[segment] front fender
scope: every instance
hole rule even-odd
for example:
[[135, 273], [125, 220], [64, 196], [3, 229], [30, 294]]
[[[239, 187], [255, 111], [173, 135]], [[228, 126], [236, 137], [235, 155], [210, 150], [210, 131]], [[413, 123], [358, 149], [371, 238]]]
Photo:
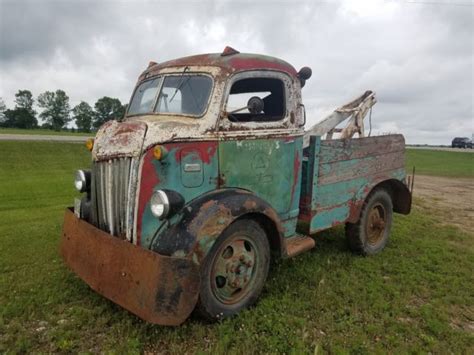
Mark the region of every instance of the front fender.
[[277, 236], [270, 237], [277, 238], [280, 246], [283, 236], [283, 228], [277, 213], [267, 202], [248, 191], [240, 189], [231, 188], [212, 191], [195, 199], [185, 206], [180, 214], [169, 221], [166, 227], [158, 231], [151, 242], [150, 249], [162, 255], [175, 256], [187, 256], [191, 255], [196, 264], [202, 261], [220, 234], [235, 220], [245, 215], [257, 215], [270, 222], [274, 225]]

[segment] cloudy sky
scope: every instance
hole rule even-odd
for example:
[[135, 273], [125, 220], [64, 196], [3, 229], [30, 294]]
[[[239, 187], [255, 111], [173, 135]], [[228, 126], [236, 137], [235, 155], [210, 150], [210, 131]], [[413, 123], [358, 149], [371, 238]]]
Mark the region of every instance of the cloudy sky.
[[39, 0], [35, 1], [0, 0], [0, 95], [9, 108], [13, 106], [14, 94], [19, 89], [30, 89], [35, 96], [46, 90], [64, 89], [70, 97], [72, 106], [84, 100], [93, 105], [97, 98], [104, 96], [118, 97], [122, 102], [127, 102], [139, 74], [151, 60], [159, 62], [177, 57], [200, 53], [219, 52], [228, 44], [242, 52], [262, 53], [279, 57], [293, 64], [298, 69], [306, 64], [313, 69], [313, 77], [308, 81], [303, 93], [310, 123], [315, 123], [328, 112], [368, 89], [376, 91], [379, 100], [372, 114], [373, 130], [383, 133], [402, 132], [410, 143], [449, 144], [453, 136], [470, 136], [474, 131], [473, 90], [474, 6], [473, 0], [381, 0], [273, 1], [145, 1]]

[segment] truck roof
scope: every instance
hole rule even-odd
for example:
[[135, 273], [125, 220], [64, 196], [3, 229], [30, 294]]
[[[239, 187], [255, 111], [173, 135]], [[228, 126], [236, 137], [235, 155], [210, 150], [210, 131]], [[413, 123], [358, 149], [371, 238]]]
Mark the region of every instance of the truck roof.
[[248, 70], [275, 70], [284, 72], [296, 78], [297, 72], [293, 66], [287, 62], [274, 57], [264, 55], [247, 53], [241, 53], [230, 47], [226, 47], [222, 53], [213, 53], [196, 55], [185, 57], [175, 59], [161, 63], [150, 63], [150, 65], [144, 73], [158, 71], [164, 68], [171, 67], [200, 66], [213, 66], [221, 68], [225, 72], [230, 73]]

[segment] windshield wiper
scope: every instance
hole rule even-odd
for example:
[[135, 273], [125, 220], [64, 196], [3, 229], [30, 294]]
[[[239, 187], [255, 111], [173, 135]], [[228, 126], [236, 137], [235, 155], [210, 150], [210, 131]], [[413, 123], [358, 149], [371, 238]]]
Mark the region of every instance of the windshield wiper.
[[190, 69], [188, 68], [190, 67], [186, 66], [183, 71], [180, 77], [181, 79], [179, 83], [174, 92], [169, 101], [170, 104], [171, 102], [174, 98], [179, 89], [184, 85], [184, 83], [188, 81], [190, 77], [188, 77], [188, 79], [184, 81], [183, 82], [183, 77], [186, 71]]

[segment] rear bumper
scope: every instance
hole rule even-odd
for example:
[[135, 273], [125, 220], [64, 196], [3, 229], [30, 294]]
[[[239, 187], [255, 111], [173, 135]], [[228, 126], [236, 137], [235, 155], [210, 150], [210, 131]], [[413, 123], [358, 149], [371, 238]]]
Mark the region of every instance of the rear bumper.
[[66, 209], [60, 250], [65, 263], [83, 280], [93, 289], [102, 295], [148, 322], [163, 325], [178, 325], [184, 322], [194, 308], [197, 301], [199, 288], [199, 267], [188, 259], [163, 256], [153, 252], [134, 245], [126, 241], [113, 237], [90, 224], [76, 217], [70, 209]]

